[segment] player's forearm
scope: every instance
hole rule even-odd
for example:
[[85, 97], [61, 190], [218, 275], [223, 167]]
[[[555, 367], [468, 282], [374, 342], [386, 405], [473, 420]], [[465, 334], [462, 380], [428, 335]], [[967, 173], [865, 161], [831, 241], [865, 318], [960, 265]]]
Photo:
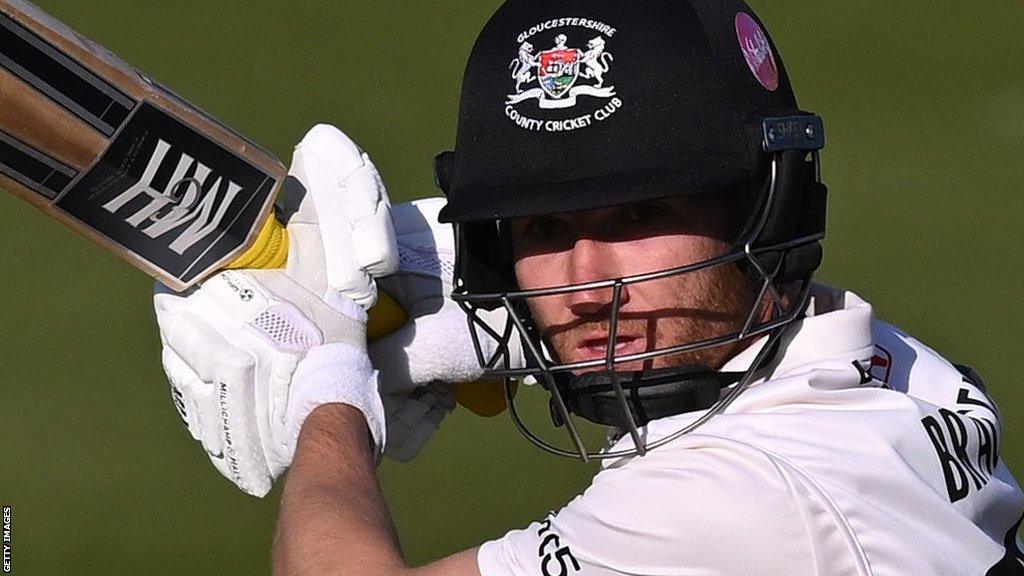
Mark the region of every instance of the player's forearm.
[[392, 522], [380, 491], [364, 419], [358, 410], [342, 405], [326, 405], [315, 410], [307, 419], [302, 429], [292, 466], [284, 490], [274, 548], [274, 571], [276, 575], [394, 575], [406, 571]]

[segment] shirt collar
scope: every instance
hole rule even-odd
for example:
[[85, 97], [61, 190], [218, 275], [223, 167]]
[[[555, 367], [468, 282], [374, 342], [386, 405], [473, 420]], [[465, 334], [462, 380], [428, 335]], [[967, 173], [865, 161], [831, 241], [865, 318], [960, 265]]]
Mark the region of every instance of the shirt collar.
[[[873, 310], [870, 305], [854, 293], [822, 284], [814, 283], [811, 288], [809, 304], [804, 318], [796, 322], [788, 329], [781, 346], [781, 355], [773, 362], [771, 371], [775, 374], [787, 372], [797, 367], [837, 356], [861, 352], [873, 346], [872, 328]], [[767, 341], [767, 336], [763, 336], [724, 364], [721, 372], [743, 372], [747, 370]]]

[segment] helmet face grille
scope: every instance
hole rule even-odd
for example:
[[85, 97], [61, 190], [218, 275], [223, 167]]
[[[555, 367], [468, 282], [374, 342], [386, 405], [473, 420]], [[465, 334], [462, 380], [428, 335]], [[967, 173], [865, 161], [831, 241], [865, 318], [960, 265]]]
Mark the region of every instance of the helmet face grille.
[[[552, 423], [567, 430], [572, 446], [563, 448], [541, 439], [520, 418], [513, 395], [509, 394], [510, 413], [519, 429], [533, 442], [549, 452], [583, 459], [617, 457], [625, 453], [588, 449], [574, 421], [574, 415], [598, 424], [613, 425], [633, 437], [634, 449], [628, 453], [642, 454], [654, 446], [642, 439], [639, 428], [651, 419], [700, 410], [708, 410], [700, 422], [723, 410], [752, 380], [756, 371], [771, 362], [779, 338], [787, 326], [801, 317], [808, 297], [811, 276], [820, 261], [820, 242], [824, 236], [824, 220], [815, 216], [819, 205], [800, 196], [795, 202], [816, 213], [809, 216], [793, 208], [793, 195], [820, 194], [823, 205], [824, 186], [817, 179], [817, 153], [806, 160], [806, 150], [773, 154], [769, 180], [751, 223], [731, 250], [721, 256], [684, 266], [632, 276], [541, 289], [521, 290], [512, 286], [498, 291], [480, 291], [481, 286], [466, 282], [471, 253], [461, 252], [453, 298], [467, 313], [473, 334], [494, 340], [485, 344], [476, 339], [478, 359], [488, 376], [515, 379], [536, 379], [551, 395]], [[627, 354], [616, 354], [624, 288], [686, 276], [725, 266], [740, 266], [755, 294], [742, 326], [727, 333], [709, 334], [694, 340]], [[538, 331], [530, 312], [530, 301], [593, 290], [610, 290], [612, 295], [607, 321], [609, 337], [603, 358], [563, 363]], [[724, 374], [699, 365], [685, 365], [669, 371], [651, 369], [657, 359], [693, 357], [702, 351], [750, 343], [765, 339], [759, 356], [744, 373]], [[491, 328], [482, 317], [483, 312], [501, 308], [508, 314], [503, 329]], [[512, 366], [509, 353], [513, 339], [521, 340], [527, 361], [525, 366]], [[643, 370], [623, 370], [623, 365], [643, 363]], [[511, 264], [491, 264], [491, 269], [509, 270]], [[486, 357], [482, 350], [495, 351]], [[464, 242], [464, 234], [456, 234]]]

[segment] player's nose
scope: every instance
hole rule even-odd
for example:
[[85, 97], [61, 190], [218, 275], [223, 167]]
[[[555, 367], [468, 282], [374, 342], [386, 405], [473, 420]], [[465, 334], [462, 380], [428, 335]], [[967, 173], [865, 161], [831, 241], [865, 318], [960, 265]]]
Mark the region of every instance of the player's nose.
[[[588, 238], [579, 238], [575, 243], [569, 260], [571, 281], [573, 285], [612, 279], [619, 277], [614, 258], [607, 243]], [[573, 314], [579, 316], [592, 316], [610, 311], [614, 303], [615, 290], [612, 286], [570, 292], [568, 305]], [[619, 306], [624, 306], [629, 300], [629, 291], [627, 286], [621, 286]]]

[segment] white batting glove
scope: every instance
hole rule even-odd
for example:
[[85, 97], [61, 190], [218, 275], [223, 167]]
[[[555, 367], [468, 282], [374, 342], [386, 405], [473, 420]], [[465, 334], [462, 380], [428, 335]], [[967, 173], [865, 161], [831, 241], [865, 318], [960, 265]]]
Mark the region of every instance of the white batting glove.
[[301, 425], [312, 410], [325, 403], [345, 403], [362, 410], [379, 454], [385, 444], [384, 415], [373, 368], [366, 351], [365, 309], [376, 301], [375, 277], [392, 272], [398, 263], [387, 195], [372, 162], [340, 130], [318, 125], [297, 146], [290, 175], [296, 179], [286, 188], [297, 211], [289, 220], [290, 249], [287, 270], [227, 271], [206, 282], [202, 288], [187, 297], [158, 292], [154, 301], [164, 346], [164, 362], [176, 404], [193, 437], [200, 441], [217, 469], [247, 493], [261, 497], [271, 490], [272, 482], [290, 465]]
[[[395, 274], [379, 279], [380, 287], [397, 301], [408, 313], [411, 321], [402, 329], [370, 344], [370, 355], [374, 365], [380, 372], [381, 389], [388, 421], [388, 456], [401, 461], [408, 461], [417, 455], [455, 405], [450, 384], [473, 382], [484, 376], [478, 363], [466, 315], [450, 297], [453, 281], [455, 246], [452, 226], [438, 222], [438, 214], [446, 201], [438, 197], [393, 206], [392, 215], [398, 244], [399, 268]], [[488, 323], [500, 332], [507, 317], [500, 309], [488, 316]], [[513, 353], [513, 366], [522, 366], [522, 356], [517, 346]], [[480, 341], [485, 345], [493, 344], [493, 340], [481, 334]], [[493, 353], [491, 349], [484, 351], [486, 357]]]
[[155, 298], [164, 348], [162, 360], [172, 386], [175, 403], [193, 438], [200, 442], [216, 468], [245, 492], [262, 498], [270, 489], [273, 481], [290, 465], [302, 423], [313, 409], [325, 403], [345, 403], [359, 408], [365, 416], [374, 442], [380, 449], [385, 443], [384, 414], [377, 389], [376, 374], [366, 354], [365, 333], [366, 313], [359, 305], [340, 296], [333, 308], [281, 273], [265, 271], [229, 271], [216, 276], [187, 298], [162, 293]]

